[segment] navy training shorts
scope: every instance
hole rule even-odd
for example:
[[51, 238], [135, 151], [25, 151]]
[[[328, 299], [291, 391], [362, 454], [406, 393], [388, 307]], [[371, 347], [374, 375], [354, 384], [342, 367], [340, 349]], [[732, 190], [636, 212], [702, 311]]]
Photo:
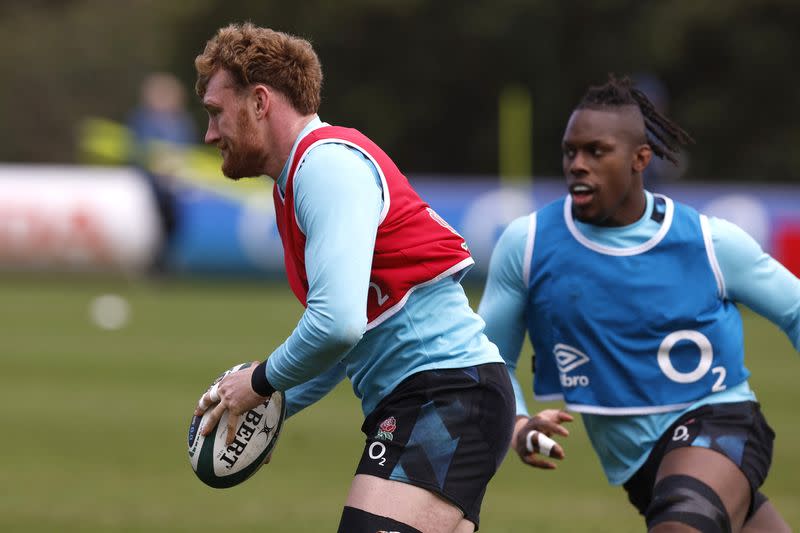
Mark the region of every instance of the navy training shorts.
[[461, 509], [465, 517], [478, 527], [480, 508], [487, 485], [499, 467], [509, 448], [515, 414], [514, 394], [506, 366], [500, 362], [464, 368], [423, 371], [404, 379], [366, 418], [362, 428], [367, 438], [365, 446], [356, 474], [364, 474], [411, 484], [436, 493]]
[[697, 446], [712, 449], [724, 455], [739, 467], [749, 482], [751, 490], [751, 503], [747, 518], [751, 517], [768, 498], [758, 491], [767, 476], [771, 464], [775, 434], [766, 421], [757, 402], [746, 401], [705, 405], [686, 413], [670, 426], [656, 443], [645, 464], [623, 485], [630, 501], [643, 516], [650, 503], [658, 469], [665, 455], [673, 449], [689, 446]]

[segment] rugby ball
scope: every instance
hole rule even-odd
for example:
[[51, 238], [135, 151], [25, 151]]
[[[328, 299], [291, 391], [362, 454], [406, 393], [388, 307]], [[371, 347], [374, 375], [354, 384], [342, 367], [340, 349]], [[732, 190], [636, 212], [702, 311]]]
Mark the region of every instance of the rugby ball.
[[[202, 416], [193, 416], [188, 433], [188, 453], [192, 468], [199, 479], [209, 486], [216, 488], [228, 488], [239, 484], [254, 474], [264, 464], [277, 442], [285, 417], [284, 395], [278, 390], [265, 402], [240, 416], [232, 445], [226, 445], [228, 412], [226, 410], [216, 427], [205, 437], [200, 434], [213, 408], [208, 409]], [[249, 367], [253, 363], [244, 363], [227, 370], [213, 382], [209, 390], [229, 374]]]

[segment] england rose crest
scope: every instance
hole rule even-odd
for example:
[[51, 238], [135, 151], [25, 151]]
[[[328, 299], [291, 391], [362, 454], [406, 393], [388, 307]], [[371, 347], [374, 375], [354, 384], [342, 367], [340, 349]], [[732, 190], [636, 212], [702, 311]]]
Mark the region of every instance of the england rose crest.
[[376, 435], [375, 439], [393, 440], [393, 433], [396, 428], [396, 420], [393, 416], [386, 419], [380, 424], [379, 429]]

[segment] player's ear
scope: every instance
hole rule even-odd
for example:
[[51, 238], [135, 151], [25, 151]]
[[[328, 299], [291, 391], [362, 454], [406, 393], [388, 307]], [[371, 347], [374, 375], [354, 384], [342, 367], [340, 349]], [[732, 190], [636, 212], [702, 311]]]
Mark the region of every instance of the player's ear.
[[634, 150], [632, 160], [632, 170], [637, 173], [642, 173], [650, 162], [653, 154], [652, 149], [648, 144], [641, 144]]
[[269, 88], [261, 84], [259, 84], [252, 88], [252, 102], [254, 106], [254, 111], [257, 118], [261, 118], [265, 116], [271, 102], [272, 93]]

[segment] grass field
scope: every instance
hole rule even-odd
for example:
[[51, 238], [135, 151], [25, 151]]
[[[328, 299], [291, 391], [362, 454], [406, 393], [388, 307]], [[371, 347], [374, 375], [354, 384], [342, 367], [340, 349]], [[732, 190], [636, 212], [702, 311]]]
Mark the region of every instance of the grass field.
[[[0, 532], [268, 531], [273, 532], [335, 531], [344, 497], [363, 444], [360, 407], [345, 383], [330, 396], [288, 421], [271, 464], [238, 488], [222, 490], [207, 489], [192, 473], [186, 451], [186, 433], [194, 404], [211, 378], [236, 363], [265, 357], [290, 332], [302, 310], [286, 289], [263, 283], [132, 283], [116, 280], [60, 279], [0, 276], [0, 415], [6, 435], [0, 456]], [[642, 532], [642, 523], [620, 489], [606, 484], [579, 422], [566, 442], [567, 460], [554, 472], [532, 470], [509, 455], [487, 492], [482, 515], [482, 532]], [[751, 381], [778, 436], [772, 472], [764, 489], [794, 528], [800, 530], [800, 458], [792, 453], [800, 448], [800, 433], [794, 404], [800, 397], [800, 359], [780, 330], [751, 313], [745, 312], [748, 364], [754, 375]], [[100, 330], [88, 320], [88, 306], [94, 297], [109, 292], [122, 295], [132, 304], [132, 319], [126, 327], [115, 331]]]

